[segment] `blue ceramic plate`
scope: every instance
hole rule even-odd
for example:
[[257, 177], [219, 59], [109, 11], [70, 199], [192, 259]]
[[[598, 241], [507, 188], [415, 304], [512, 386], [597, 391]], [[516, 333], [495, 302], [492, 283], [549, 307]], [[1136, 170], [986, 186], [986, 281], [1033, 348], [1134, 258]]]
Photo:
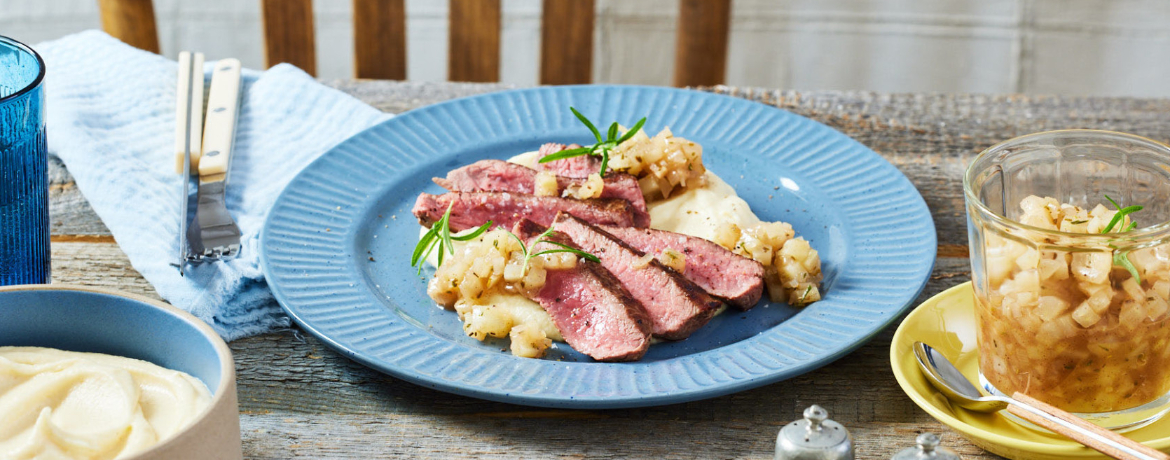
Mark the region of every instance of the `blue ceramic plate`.
[[[608, 408], [662, 405], [719, 396], [791, 378], [827, 364], [859, 346], [899, 316], [921, 291], [932, 269], [937, 248], [930, 212], [914, 187], [898, 170], [865, 146], [822, 124], [760, 103], [708, 93], [666, 88], [615, 86], [541, 87], [494, 93], [446, 102], [410, 111], [348, 139], [309, 165], [289, 184], [272, 209], [262, 237], [264, 271], [276, 297], [296, 322], [343, 354], [382, 372], [436, 389], [490, 400], [549, 407]], [[420, 228], [410, 212], [419, 192], [441, 193], [429, 179], [486, 157], [503, 159], [553, 141], [587, 143], [592, 136], [568, 110], [569, 105], [605, 124], [615, 120], [629, 126], [645, 115], [650, 134], [668, 126], [676, 135], [701, 143], [706, 166], [730, 183], [763, 220], [786, 220], [822, 254], [825, 298], [803, 310], [765, 302], [750, 311], [722, 314], [686, 340], [654, 345], [640, 362], [596, 363], [561, 343], [542, 360], [515, 358], [505, 351], [506, 340], [480, 342], [465, 336], [455, 313], [436, 308], [425, 293], [426, 285], [408, 262]]]

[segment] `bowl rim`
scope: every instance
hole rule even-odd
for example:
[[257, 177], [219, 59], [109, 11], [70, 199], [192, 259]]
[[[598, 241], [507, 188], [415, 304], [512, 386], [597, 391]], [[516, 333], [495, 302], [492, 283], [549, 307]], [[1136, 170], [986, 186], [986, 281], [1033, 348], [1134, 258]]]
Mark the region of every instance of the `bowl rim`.
[[[138, 302], [148, 307], [159, 309], [176, 317], [200, 332], [203, 337], [210, 341], [220, 362], [221, 378], [207, 407], [183, 429], [148, 449], [122, 460], [145, 460], [154, 458], [161, 450], [182, 438], [184, 434], [191, 432], [195, 427], [205, 422], [211, 415], [228, 397], [229, 392], [235, 392], [235, 374], [234, 359], [230, 349], [220, 335], [202, 320], [187, 312], [161, 301], [139, 295], [107, 288], [65, 284], [45, 284], [41, 285], [22, 285], [0, 286], [0, 293], [28, 291], [70, 291], [115, 296]], [[230, 397], [235, 400], [235, 394]]]

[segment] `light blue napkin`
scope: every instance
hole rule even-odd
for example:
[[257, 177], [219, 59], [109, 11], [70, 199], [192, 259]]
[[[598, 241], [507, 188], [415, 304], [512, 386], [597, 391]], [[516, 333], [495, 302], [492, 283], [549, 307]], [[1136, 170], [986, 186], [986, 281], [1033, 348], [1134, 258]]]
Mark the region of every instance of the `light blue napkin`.
[[174, 173], [176, 63], [161, 56], [134, 49], [101, 32], [87, 31], [34, 46], [48, 64], [45, 87], [49, 150], [63, 160], [79, 188], [132, 263], [165, 300], [209, 323], [227, 340], [263, 333], [289, 324], [266, 285], [259, 264], [259, 235], [268, 210], [288, 182], [307, 164], [340, 141], [391, 117], [347, 95], [322, 85], [294, 66], [278, 65], [264, 72], [246, 71], [230, 179], [226, 196], [227, 206], [242, 231], [241, 254], [235, 259], [190, 267], [185, 278], [170, 263], [175, 260], [182, 188], [179, 176]]

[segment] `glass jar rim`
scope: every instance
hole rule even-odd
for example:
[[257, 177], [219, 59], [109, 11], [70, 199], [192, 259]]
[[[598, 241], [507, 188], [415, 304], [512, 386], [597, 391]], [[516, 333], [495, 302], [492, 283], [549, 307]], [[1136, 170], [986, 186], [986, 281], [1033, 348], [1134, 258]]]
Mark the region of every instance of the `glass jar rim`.
[[1079, 233], [1048, 229], [1030, 225], [1010, 219], [991, 210], [976, 194], [974, 188], [975, 165], [988, 156], [998, 152], [1008, 146], [1047, 136], [1070, 134], [1079, 134], [1099, 136], [1116, 137], [1149, 145], [1170, 157], [1170, 145], [1144, 136], [1108, 130], [1082, 129], [1064, 129], [1038, 132], [1012, 138], [998, 143], [982, 151], [967, 165], [963, 178], [964, 199], [973, 205], [983, 216], [1000, 225], [1009, 228], [1013, 227], [1054, 237], [1088, 239], [1092, 241], [1109, 242], [1124, 238], [1126, 240], [1156, 238], [1170, 234], [1170, 220], [1152, 225], [1138, 228], [1124, 233]]
[[6, 96], [0, 97], [0, 104], [2, 104], [18, 98], [38, 87], [42, 82], [46, 74], [46, 66], [42, 57], [34, 50], [29, 46], [21, 42], [6, 36], [0, 34], [0, 45], [7, 45], [26, 53], [34, 58], [38, 65], [38, 74], [31, 82], [22, 88]]

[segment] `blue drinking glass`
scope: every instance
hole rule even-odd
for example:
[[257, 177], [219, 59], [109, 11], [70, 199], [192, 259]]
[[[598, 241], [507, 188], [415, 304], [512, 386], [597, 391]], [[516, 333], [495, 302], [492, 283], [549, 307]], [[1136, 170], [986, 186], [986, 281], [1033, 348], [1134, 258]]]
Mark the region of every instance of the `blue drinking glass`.
[[44, 62], [38, 54], [26, 45], [0, 35], [0, 285], [31, 284], [49, 283], [50, 275], [47, 152], [42, 82], [46, 71]]

